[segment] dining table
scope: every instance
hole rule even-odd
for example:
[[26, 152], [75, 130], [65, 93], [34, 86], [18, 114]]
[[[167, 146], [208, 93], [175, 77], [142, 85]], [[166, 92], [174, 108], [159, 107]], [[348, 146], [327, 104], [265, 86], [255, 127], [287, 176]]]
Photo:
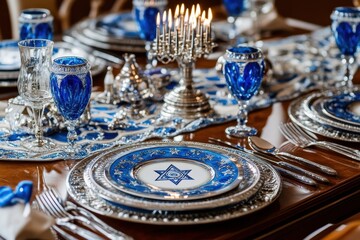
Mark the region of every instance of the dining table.
[[[316, 187], [303, 184], [283, 176], [281, 193], [277, 200], [268, 206], [253, 213], [236, 218], [223, 221], [201, 224], [196, 223], [183, 225], [168, 225], [141, 223], [116, 219], [96, 214], [109, 225], [136, 239], [172, 239], [214, 239], [218, 240], [233, 239], [302, 239], [317, 229], [329, 223], [338, 223], [360, 212], [360, 162], [348, 158], [339, 154], [314, 147], [301, 148], [289, 142], [284, 138], [279, 129], [280, 124], [289, 121], [288, 108], [292, 100], [287, 100], [274, 103], [270, 106], [249, 112], [248, 124], [256, 128], [260, 137], [267, 140], [284, 151], [333, 168], [338, 172], [338, 176], [330, 176], [328, 184], [320, 183]], [[82, 159], [75, 160], [37, 161], [0, 161], [0, 185], [7, 185], [13, 188], [22, 180], [31, 180], [34, 184], [32, 200], [48, 186], [54, 187], [63, 197], [67, 196], [66, 179], [70, 170]], [[236, 144], [248, 146], [247, 139], [230, 137], [225, 134], [225, 128], [235, 124], [235, 120], [221, 124], [213, 125], [187, 133], [182, 133], [174, 137], [166, 138], [167, 140], [209, 143], [209, 138], [216, 138]], [[204, 59], [196, 61], [196, 68], [215, 68], [216, 59]], [[15, 87], [11, 88], [2, 87], [0, 91], [3, 101], [17, 95]], [[98, 90], [102, 90], [105, 73], [95, 76], [92, 82]], [[349, 142], [330, 140], [359, 150], [360, 146], [358, 142]], [[278, 33], [278, 37], [308, 32], [306, 30], [294, 29], [289, 33]], [[137, 53], [137, 59], [141, 66], [145, 62], [145, 56]], [[360, 72], [354, 75], [354, 84], [360, 84]], [[121, 68], [114, 68], [114, 74], [118, 74]], [[160, 139], [149, 139], [147, 142]]]

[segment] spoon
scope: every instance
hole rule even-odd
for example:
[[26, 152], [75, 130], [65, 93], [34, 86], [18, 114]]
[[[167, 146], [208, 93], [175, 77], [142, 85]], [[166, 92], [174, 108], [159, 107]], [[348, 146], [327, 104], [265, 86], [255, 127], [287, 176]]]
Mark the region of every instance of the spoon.
[[306, 165], [315, 169], [317, 169], [326, 174], [336, 176], [337, 174], [336, 170], [327, 166], [313, 162], [304, 158], [296, 156], [286, 152], [282, 152], [274, 146], [269, 142], [261, 138], [254, 136], [248, 138], [249, 144], [251, 144], [257, 151], [276, 156], [282, 158], [280, 157], [295, 161], [302, 164]]
[[307, 170], [305, 170], [300, 168], [292, 164], [282, 161], [274, 161], [256, 152], [254, 152], [241, 146], [237, 144], [233, 144], [229, 142], [218, 139], [213, 138], [209, 137], [209, 142], [214, 143], [219, 143], [247, 153], [252, 154], [260, 159], [273, 165], [273, 166], [281, 175], [295, 180], [304, 184], [316, 187], [317, 183], [311, 178], [304, 176], [292, 171], [293, 170], [302, 172]]

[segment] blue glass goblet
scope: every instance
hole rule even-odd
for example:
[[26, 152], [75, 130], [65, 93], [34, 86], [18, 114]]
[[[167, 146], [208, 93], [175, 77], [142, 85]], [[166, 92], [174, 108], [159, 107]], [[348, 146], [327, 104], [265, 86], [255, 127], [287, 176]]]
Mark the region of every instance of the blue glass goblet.
[[29, 39], [46, 39], [53, 40], [53, 16], [51, 15], [49, 10], [41, 8], [32, 8], [30, 9], [26, 9], [22, 11], [19, 20], [19, 34], [20, 40]]
[[92, 79], [90, 71], [90, 65], [86, 59], [74, 56], [65, 56], [54, 59], [53, 61], [50, 78], [50, 82], [51, 92], [56, 106], [61, 115], [63, 116], [66, 121], [68, 132], [67, 136], [69, 145], [65, 149], [70, 155], [74, 155], [79, 150], [75, 146], [75, 142], [77, 139], [77, 135], [75, 128], [77, 121], [88, 105], [90, 98], [92, 86]]
[[225, 56], [225, 63], [223, 68], [223, 72], [230, 92], [235, 97], [239, 104], [239, 111], [237, 121], [237, 125], [232, 127], [228, 127], [225, 131], [228, 135], [236, 137], [244, 137], [256, 135], [257, 131], [256, 129], [246, 125], [248, 112], [247, 111], [248, 102], [258, 91], [262, 81], [264, 74], [265, 67], [263, 55], [260, 49], [246, 46], [237, 46], [227, 50]]
[[149, 69], [156, 66], [157, 62], [156, 63], [156, 58], [154, 58], [150, 52], [151, 50], [151, 45], [156, 36], [156, 18], [158, 13], [163, 11], [167, 5], [167, 0], [133, 0], [133, 3], [135, 19], [139, 28], [140, 34], [141, 39], [145, 40], [146, 42], [145, 48], [147, 53], [147, 63], [146, 68]]
[[337, 45], [341, 53], [342, 57], [342, 61], [346, 66], [345, 73], [343, 79], [342, 86], [352, 87], [352, 81], [353, 75], [351, 70], [352, 66], [355, 61], [355, 56], [358, 51], [359, 47], [360, 39], [360, 9], [353, 7], [338, 7], [331, 13], [331, 18], [332, 22], [331, 27]]
[[236, 24], [236, 19], [247, 9], [248, 5], [248, 0], [223, 0], [223, 3], [225, 8], [228, 15], [227, 21], [233, 26], [229, 32], [229, 39], [235, 39], [237, 35]]

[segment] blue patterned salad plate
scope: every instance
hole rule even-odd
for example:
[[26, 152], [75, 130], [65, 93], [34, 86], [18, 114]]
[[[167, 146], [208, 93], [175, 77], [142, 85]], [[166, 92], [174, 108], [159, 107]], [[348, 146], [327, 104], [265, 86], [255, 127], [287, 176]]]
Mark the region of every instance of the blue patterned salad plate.
[[358, 126], [360, 126], [360, 92], [355, 92], [351, 93], [345, 93], [334, 96], [328, 100], [324, 102], [324, 108], [326, 113], [331, 117], [339, 121]]
[[109, 163], [105, 168], [105, 177], [113, 187], [126, 193], [141, 197], [166, 200], [191, 200], [214, 196], [231, 190], [238, 186], [244, 175], [244, 168], [234, 159], [229, 158], [226, 154], [192, 145], [190, 144], [178, 145], [168, 144], [159, 146], [153, 145], [125, 152], [121, 152], [109, 158], [104, 157]]

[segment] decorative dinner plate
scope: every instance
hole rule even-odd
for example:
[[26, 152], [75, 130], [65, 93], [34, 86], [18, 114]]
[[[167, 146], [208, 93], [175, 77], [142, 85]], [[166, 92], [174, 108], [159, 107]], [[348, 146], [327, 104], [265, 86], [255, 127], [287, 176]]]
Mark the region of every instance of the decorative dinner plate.
[[[270, 165], [251, 155], [235, 150], [207, 144], [198, 143], [199, 146], [209, 147], [220, 149], [231, 152], [240, 158], [245, 158], [250, 160], [256, 165], [264, 179], [264, 183], [261, 188], [257, 191], [255, 195], [248, 200], [238, 202], [230, 198], [227, 206], [221, 207], [215, 205], [211, 208], [204, 211], [161, 211], [157, 209], [152, 209], [151, 211], [141, 210], [118, 204], [112, 204], [102, 198], [95, 192], [88, 188], [85, 182], [84, 175], [85, 168], [93, 159], [92, 157], [86, 158], [73, 167], [68, 176], [67, 181], [67, 187], [69, 195], [79, 204], [84, 207], [99, 214], [127, 221], [150, 224], [167, 225], [175, 225], [200, 224], [224, 221], [254, 213], [274, 203], [280, 194], [281, 190], [281, 180], [279, 174]], [[183, 201], [178, 204], [190, 204], [192, 201]], [[137, 148], [135, 145], [129, 145], [133, 148]], [[143, 146], [138, 144], [137, 146]], [[216, 196], [221, 197], [222, 195]]]
[[[17, 84], [16, 80], [17, 80], [21, 63], [20, 57], [20, 53], [18, 47], [18, 41], [13, 40], [0, 41], [0, 86], [5, 87], [13, 87]], [[56, 42], [54, 45], [53, 58], [69, 55], [75, 55], [80, 56], [86, 58], [90, 62], [92, 74], [96, 75], [102, 72], [106, 69], [106, 61], [91, 54], [79, 48], [76, 48], [71, 44], [63, 42]]]
[[[194, 142], [181, 143], [173, 142], [174, 143], [160, 142], [153, 143], [142, 143], [141, 145], [124, 147], [111, 152], [102, 154], [94, 158], [87, 166], [84, 172], [84, 178], [88, 188], [95, 192], [101, 197], [111, 202], [139, 209], [152, 210], [154, 209], [168, 211], [183, 211], [204, 209], [225, 206], [235, 202], [239, 202], [248, 199], [257, 192], [263, 183], [263, 179], [258, 168], [252, 161], [245, 157], [240, 157], [231, 152], [213, 145], [196, 143]], [[182, 201], [188, 199], [169, 199], [161, 200], [146, 198], [141, 198], [124, 192], [117, 189], [104, 178], [104, 171], [108, 165], [107, 156], [115, 156], [124, 152], [132, 152], [138, 149], [150, 149], [154, 147], [169, 147], [170, 146], [174, 149], [179, 148], [177, 147], [192, 149], [201, 147], [205, 151], [222, 155], [230, 159], [236, 160], [242, 171], [241, 180], [236, 188], [221, 195], [209, 198], [205, 198], [189, 201]]]
[[341, 129], [346, 131], [359, 132], [360, 132], [360, 126], [357, 126], [341, 121], [330, 116], [327, 113], [324, 107], [324, 103], [326, 103], [329, 98], [329, 97], [324, 95], [324, 93], [314, 93], [304, 100], [302, 108], [304, 109], [304, 112], [309, 118], [322, 124], [328, 125], [332, 127]]
[[244, 169], [236, 161], [221, 153], [189, 144], [179, 145], [165, 145], [157, 146], [155, 145], [126, 152], [122, 151], [115, 154], [103, 155], [101, 161], [109, 161], [105, 169], [105, 176], [110, 183], [116, 188], [121, 191], [141, 197], [156, 199], [169, 200], [190, 200], [214, 196], [230, 190], [236, 187], [242, 179]]
[[340, 95], [336, 95], [324, 102], [324, 108], [326, 113], [331, 117], [339, 121], [358, 126], [360, 127], [360, 91], [349, 93], [345, 93]]
[[104, 16], [97, 19], [94, 23], [93, 30], [103, 35], [113, 36], [123, 38], [128, 38], [139, 39], [139, 33], [137, 24], [134, 20], [133, 16], [131, 12], [127, 12], [123, 13], [118, 13]]
[[0, 71], [7, 71], [18, 70], [20, 67], [20, 53], [18, 47], [17, 41], [10, 40], [0, 41]]
[[[353, 142], [360, 142], [360, 133], [345, 130], [322, 123], [313, 119], [306, 115], [304, 108], [303, 102], [313, 94], [313, 93], [297, 99], [293, 101], [290, 105], [288, 109], [288, 113], [291, 120], [296, 124], [310, 131], [320, 135], [338, 140]], [[329, 93], [324, 93], [325, 97], [329, 95]]]

